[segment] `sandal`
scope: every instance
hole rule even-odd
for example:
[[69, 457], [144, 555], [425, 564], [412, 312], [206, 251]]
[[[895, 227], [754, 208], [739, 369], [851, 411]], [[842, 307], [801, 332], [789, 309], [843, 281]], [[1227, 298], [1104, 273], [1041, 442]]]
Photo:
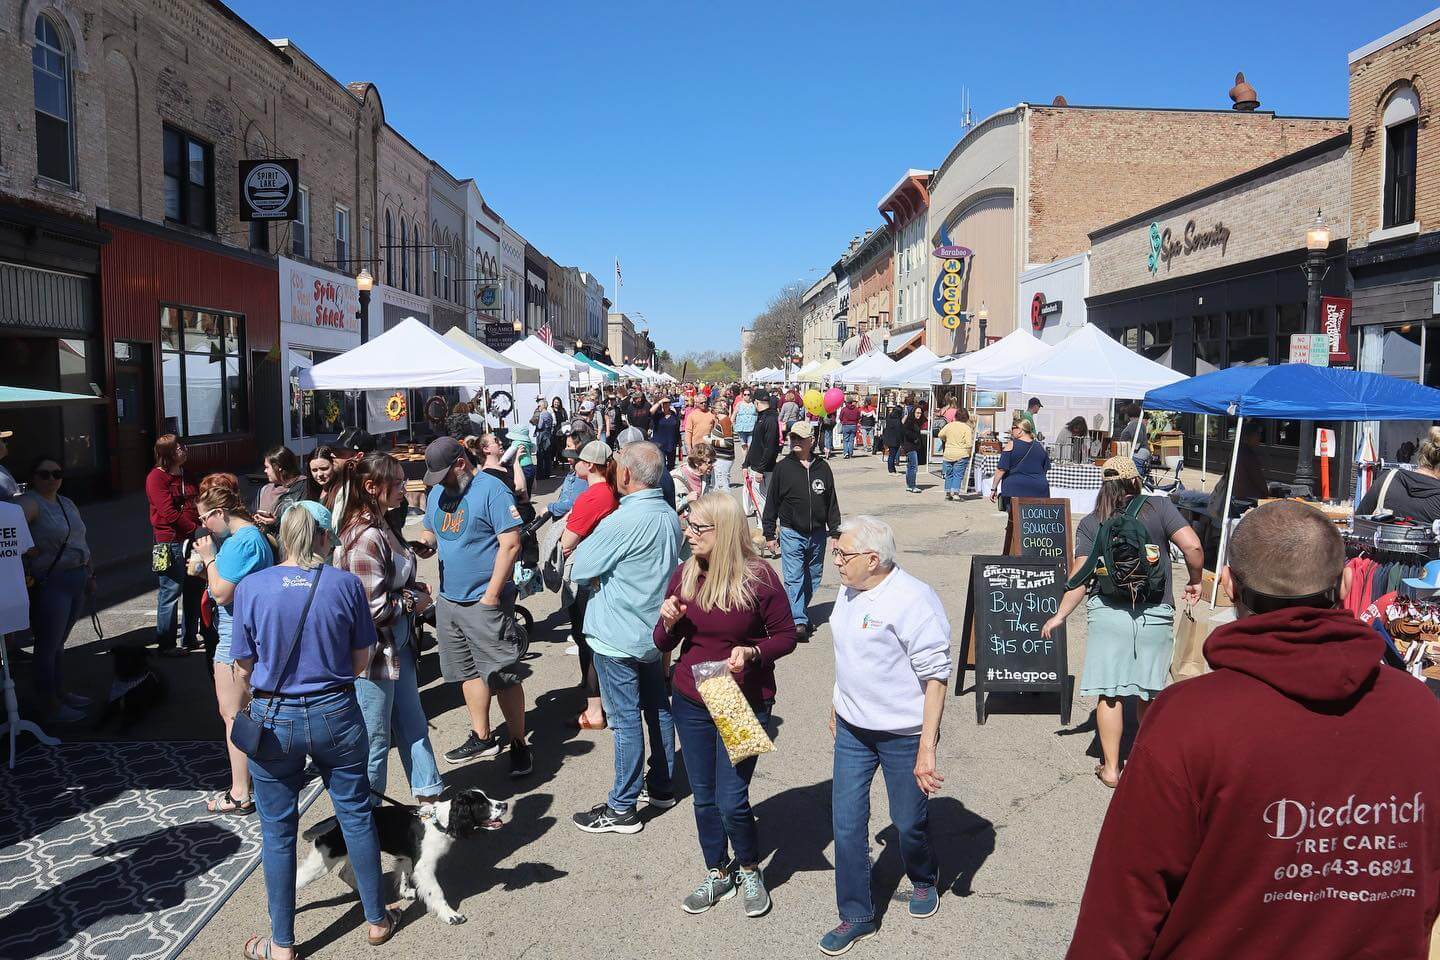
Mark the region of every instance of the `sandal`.
[[207, 810], [212, 813], [229, 815], [248, 816], [256, 813], [256, 808], [252, 798], [247, 798], [243, 802], [235, 800], [228, 789], [206, 801]]
[[[273, 960], [272, 951], [273, 943], [271, 938], [256, 936], [247, 940], [241, 955], [248, 960]], [[301, 960], [301, 955], [296, 949], [292, 955], [297, 960]]]
[[371, 946], [381, 946], [390, 940], [398, 930], [401, 915], [398, 910], [386, 909], [386, 916], [388, 923], [387, 932], [378, 938], [367, 932], [367, 939]]
[[1107, 781], [1103, 774], [1104, 766], [1101, 764], [1095, 766], [1094, 775], [1103, 785], [1112, 790], [1116, 789], [1118, 785], [1118, 779], [1114, 782]]

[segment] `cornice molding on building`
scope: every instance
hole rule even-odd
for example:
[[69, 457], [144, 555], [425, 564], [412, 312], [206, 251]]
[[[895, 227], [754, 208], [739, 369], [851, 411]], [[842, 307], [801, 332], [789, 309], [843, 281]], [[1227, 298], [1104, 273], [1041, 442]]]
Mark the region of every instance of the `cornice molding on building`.
[[1406, 40], [1440, 22], [1440, 7], [1429, 12], [1362, 46], [1351, 52], [1348, 57], [1348, 64], [1353, 65], [1360, 60], [1382, 51], [1395, 44]]
[[1018, 119], [1028, 105], [1023, 103], [997, 111], [974, 126], [960, 139], [930, 177], [927, 189], [933, 188], [935, 184], [942, 180], [948, 170], [963, 151], [970, 143], [993, 127], [999, 126], [1001, 121]]

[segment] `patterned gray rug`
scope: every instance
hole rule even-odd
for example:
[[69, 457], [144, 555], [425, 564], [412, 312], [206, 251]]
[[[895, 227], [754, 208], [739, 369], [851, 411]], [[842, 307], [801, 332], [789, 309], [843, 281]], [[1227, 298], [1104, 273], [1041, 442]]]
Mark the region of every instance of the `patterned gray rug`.
[[[218, 742], [73, 743], [50, 748], [33, 746], [21, 753], [13, 771], [0, 770], [0, 919], [0, 955], [9, 960], [95, 960], [122, 957], [132, 960], [166, 960], [176, 957], [260, 861], [260, 825], [257, 817], [218, 817], [205, 811], [205, 799], [228, 783], [228, 762]], [[302, 813], [320, 792], [319, 782], [308, 784], [301, 797]]]

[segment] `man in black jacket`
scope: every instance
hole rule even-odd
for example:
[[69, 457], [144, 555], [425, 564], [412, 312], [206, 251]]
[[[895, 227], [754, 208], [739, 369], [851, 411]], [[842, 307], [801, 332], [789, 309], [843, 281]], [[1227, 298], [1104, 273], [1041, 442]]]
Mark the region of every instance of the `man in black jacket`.
[[777, 462], [768, 488], [762, 522], [763, 533], [771, 550], [778, 548], [782, 563], [782, 576], [796, 626], [798, 639], [805, 640], [811, 633], [807, 607], [822, 578], [827, 537], [838, 538], [841, 516], [832, 472], [827, 462], [812, 456], [815, 440], [813, 423], [802, 421], [793, 425], [790, 432], [792, 453]]
[[[770, 396], [762, 391], [757, 393], [752, 399], [758, 411], [749, 446], [741, 467], [749, 473], [751, 480], [759, 495], [760, 501], [757, 505], [757, 513], [763, 510], [768, 496], [768, 486], [778, 458], [781, 439], [779, 421]], [[747, 483], [747, 490], [752, 485]]]

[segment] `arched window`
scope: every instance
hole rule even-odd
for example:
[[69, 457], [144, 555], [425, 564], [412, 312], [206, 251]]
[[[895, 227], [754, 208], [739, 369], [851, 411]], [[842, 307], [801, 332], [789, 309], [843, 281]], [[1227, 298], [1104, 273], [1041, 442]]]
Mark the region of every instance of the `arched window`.
[[32, 51], [37, 169], [39, 176], [74, 187], [74, 136], [69, 53], [63, 35], [49, 17], [42, 15], [36, 18], [34, 44]]
[[423, 280], [424, 276], [422, 256], [421, 231], [417, 220], [413, 225], [413, 231], [415, 242], [412, 250], [413, 258], [413, 267], [415, 279], [415, 293], [424, 295], [424, 287]]
[[402, 217], [400, 227], [401, 231], [400, 248], [401, 274], [401, 289], [409, 291], [408, 227]]
[[1416, 90], [1407, 84], [1396, 90], [1387, 102], [1383, 114], [1385, 145], [1385, 162], [1382, 228], [1400, 227], [1415, 222], [1416, 148], [1420, 103]]
[[390, 286], [394, 286], [393, 255], [393, 248], [394, 240], [392, 215], [388, 208], [385, 212], [385, 246], [384, 250], [385, 266], [385, 283]]

